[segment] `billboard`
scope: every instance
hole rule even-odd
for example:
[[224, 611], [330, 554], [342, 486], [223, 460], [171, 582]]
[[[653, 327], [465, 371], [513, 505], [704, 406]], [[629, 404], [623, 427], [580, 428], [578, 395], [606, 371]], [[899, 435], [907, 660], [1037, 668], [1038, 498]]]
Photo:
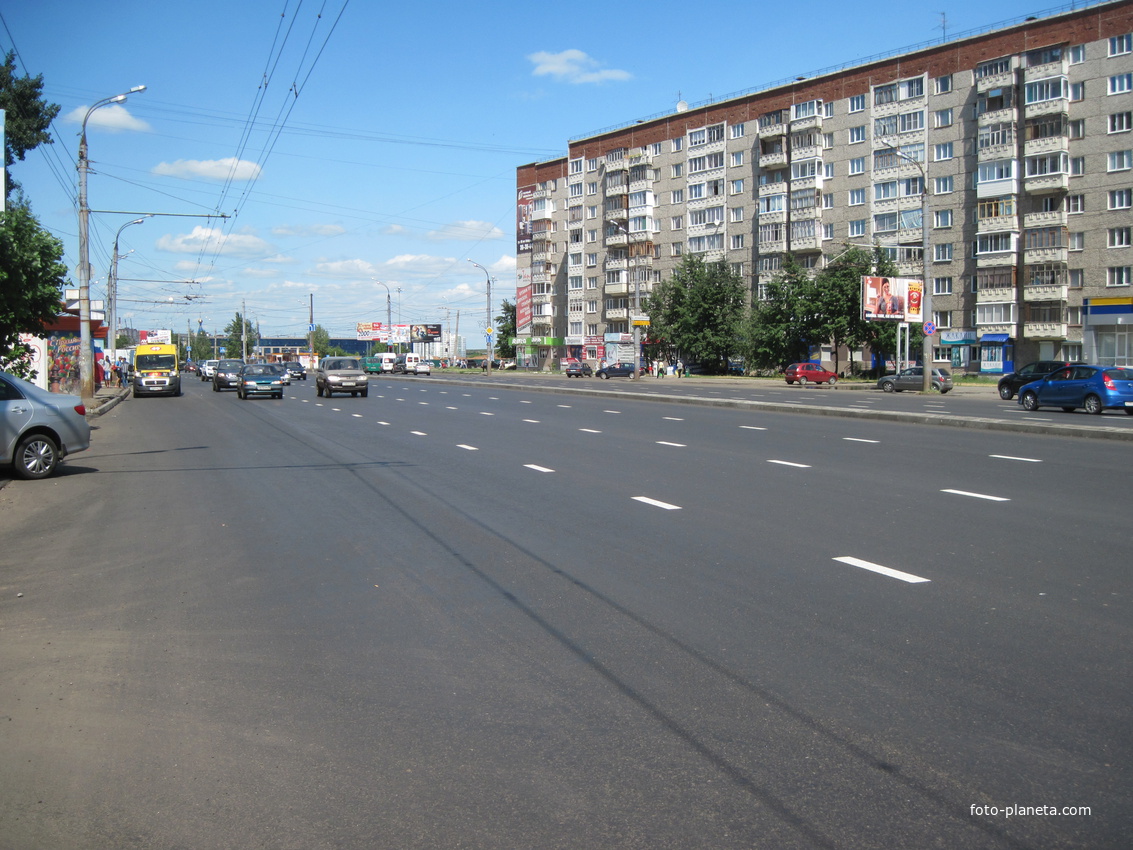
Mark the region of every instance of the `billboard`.
[[410, 338], [412, 342], [432, 342], [440, 340], [442, 336], [441, 324], [415, 324], [410, 326]]
[[919, 279], [888, 277], [862, 276], [862, 318], [867, 321], [895, 321], [917, 323], [923, 322], [923, 308], [924, 282]]
[[516, 325], [517, 333], [526, 333], [530, 331], [533, 314], [532, 288], [529, 284], [517, 286], [516, 295]]
[[368, 341], [392, 344], [408, 343], [412, 341], [422, 341], [420, 337], [413, 336], [411, 341], [411, 330], [419, 328], [436, 328], [434, 339], [441, 339], [440, 324], [428, 325], [413, 325], [400, 324], [392, 325], [392, 335], [388, 326], [381, 322], [357, 322], [356, 327], [356, 339], [362, 341]]
[[139, 330], [140, 343], [145, 344], [172, 344], [172, 331], [169, 329], [158, 329], [154, 330]]

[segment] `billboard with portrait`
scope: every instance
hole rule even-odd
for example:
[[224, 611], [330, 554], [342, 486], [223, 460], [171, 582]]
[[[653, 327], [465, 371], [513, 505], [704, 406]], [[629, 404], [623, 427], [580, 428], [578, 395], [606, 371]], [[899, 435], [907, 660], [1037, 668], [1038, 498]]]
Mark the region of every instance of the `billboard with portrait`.
[[432, 342], [440, 340], [442, 335], [441, 324], [413, 324], [410, 328], [410, 337], [412, 342]]
[[923, 308], [924, 282], [918, 279], [890, 277], [862, 276], [862, 318], [867, 321], [896, 321], [918, 323], [923, 322]]

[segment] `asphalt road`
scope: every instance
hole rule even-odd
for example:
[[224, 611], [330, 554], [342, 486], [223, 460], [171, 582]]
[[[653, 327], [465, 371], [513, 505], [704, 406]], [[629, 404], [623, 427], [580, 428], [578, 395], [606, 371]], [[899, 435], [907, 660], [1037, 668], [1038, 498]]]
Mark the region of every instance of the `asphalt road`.
[[69, 459], [57, 479], [7, 484], [0, 501], [0, 847], [569, 848], [986, 848], [1133, 846], [1129, 686], [1128, 466], [1133, 447], [1115, 442], [609, 397], [402, 378], [373, 381], [369, 398], [317, 399], [311, 382], [293, 384], [285, 400], [242, 401], [191, 381], [183, 398], [126, 400], [98, 419], [92, 450]]

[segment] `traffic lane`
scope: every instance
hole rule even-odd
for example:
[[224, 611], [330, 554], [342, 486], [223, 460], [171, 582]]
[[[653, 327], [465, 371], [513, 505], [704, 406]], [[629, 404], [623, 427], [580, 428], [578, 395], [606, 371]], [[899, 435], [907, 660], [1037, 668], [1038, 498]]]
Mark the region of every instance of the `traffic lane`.
[[[628, 553], [620, 553], [617, 548], [617, 540], [628, 539], [638, 541], [638, 549], [642, 548], [640, 542], [643, 538], [636, 534], [626, 511], [620, 511], [615, 514], [618, 518], [616, 525], [609, 534], [599, 535], [604, 544], [601, 551], [605, 553], [606, 560], [621, 564], [628, 560]], [[657, 551], [649, 550], [641, 554], [649, 556], [643, 559], [658, 569], [672, 569], [674, 565], [665, 558], [666, 554], [673, 559], [674, 545], [680, 541], [681, 537], [666, 536], [665, 532], [676, 525], [678, 521], [663, 522], [653, 531], [656, 538], [664, 541], [664, 545]], [[577, 510], [564, 511], [562, 526], [572, 528], [586, 523], [586, 517], [580, 517]], [[982, 675], [978, 664], [974, 665], [964, 665], [962, 670], [956, 671], [956, 675], [969, 677]], [[1051, 743], [1055, 738], [1044, 737], [1049, 730], [1044, 729], [1041, 735], [1035, 735], [1036, 739], [1045, 740], [1048, 752], [1057, 749], [1057, 745]], [[929, 690], [935, 697], [929, 702], [937, 705], [948, 704], [948, 700], [943, 700], [943, 695], [937, 695], [936, 690]], [[960, 656], [956, 647], [948, 646], [944, 656], [947, 660]], [[857, 617], [856, 621], [868, 623], [876, 622], [876, 611], [872, 611], [870, 616]], [[994, 659], [987, 664], [996, 669], [997, 674], [1002, 672], [1002, 659]], [[875, 646], [869, 645], [868, 650], [861, 653], [862, 658], [871, 657], [878, 651]], [[694, 557], [685, 558], [677, 554], [676, 558], [679, 565], [683, 561], [690, 565], [697, 563]], [[682, 519], [678, 522], [685, 527], [691, 522], [699, 525], [703, 519], [699, 517], [695, 520]], [[564, 494], [579, 492], [573, 483], [564, 488]], [[846, 634], [839, 633], [832, 645], [846, 641]], [[996, 736], [1006, 730], [998, 729], [988, 735], [991, 740], [995, 740]], [[927, 678], [932, 680], [932, 675], [939, 677], [939, 665], [933, 665], [934, 673]], [[837, 669], [824, 672], [822, 679], [836, 674]], [[897, 679], [908, 681], [908, 671], [903, 669], [903, 675]], [[789, 553], [790, 557], [797, 558], [799, 554], [792, 548]], [[1103, 704], [1113, 707], [1113, 695]], [[640, 586], [636, 581], [628, 581], [630, 587]], [[760, 536], [759, 545], [766, 546], [766, 540]], [[900, 664], [907, 666], [909, 662], [903, 656]], [[923, 710], [930, 714], [933, 710], [931, 705]], [[1002, 701], [993, 707], [999, 709], [1003, 708]], [[548, 474], [548, 469], [537, 470], [543, 474]], [[742, 546], [742, 551], [749, 551], [749, 546]], [[560, 544], [555, 544], [548, 547], [553, 550]], [[986, 613], [981, 611], [976, 616], [983, 617]], [[949, 682], [945, 691], [952, 687], [953, 683]], [[992, 716], [1003, 717], [1001, 711]], [[553, 501], [553, 495], [549, 493], [547, 497]], [[1070, 692], [1077, 693], [1077, 689], [1069, 689]], [[600, 555], [596, 554], [595, 559], [600, 561]], [[953, 730], [953, 738], [956, 739], [956, 730]], [[526, 524], [521, 522], [516, 524], [522, 527]], [[1004, 776], [1011, 777], [1009, 770]], [[1018, 766], [1017, 762], [1013, 764], [1012, 769]], [[935, 641], [928, 641], [928, 643], [935, 645]], [[905, 652], [909, 651], [904, 647], [900, 647]], [[772, 527], [777, 523], [770, 521]], [[1019, 723], [1018, 718], [1012, 722]], [[668, 578], [667, 573], [664, 578]]]

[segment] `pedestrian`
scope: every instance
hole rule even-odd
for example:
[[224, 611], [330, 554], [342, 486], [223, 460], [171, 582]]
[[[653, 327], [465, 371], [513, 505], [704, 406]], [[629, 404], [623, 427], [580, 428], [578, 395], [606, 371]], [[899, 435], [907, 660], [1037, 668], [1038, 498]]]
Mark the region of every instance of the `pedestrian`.
[[676, 362], [676, 375], [678, 379], [684, 376], [684, 366], [683, 362], [679, 358]]
[[97, 356], [95, 361], [94, 376], [96, 390], [101, 389], [104, 384], [108, 383], [106, 372], [104, 366], [104, 360], [102, 356]]
[[125, 389], [128, 370], [127, 364], [124, 356], [119, 356], [116, 369], [118, 377], [118, 386]]

